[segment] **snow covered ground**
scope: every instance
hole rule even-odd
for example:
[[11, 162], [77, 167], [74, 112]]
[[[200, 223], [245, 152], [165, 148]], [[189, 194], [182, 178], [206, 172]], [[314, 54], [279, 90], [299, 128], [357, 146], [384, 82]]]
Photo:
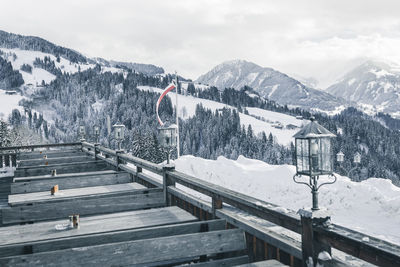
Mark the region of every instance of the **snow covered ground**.
[[[264, 162], [247, 158], [240, 156], [236, 161], [220, 157], [216, 160], [208, 160], [192, 156], [183, 156], [175, 162], [177, 170], [204, 180], [280, 206], [286, 209], [297, 210], [311, 207], [311, 194], [308, 187], [294, 183], [292, 178], [295, 173], [295, 167], [287, 165], [270, 165]], [[321, 187], [319, 196], [320, 206], [327, 208], [331, 212], [332, 222], [400, 245], [400, 188], [393, 185], [390, 180], [371, 178], [362, 182], [353, 182], [348, 178], [337, 175], [338, 181], [334, 184]]]
[[[257, 108], [246, 108], [250, 115], [239, 113], [241, 124], [247, 128], [250, 124], [255, 134], [261, 133], [264, 131], [268, 136], [270, 132], [275, 138], [277, 142], [283, 145], [289, 145], [293, 140], [292, 136], [300, 129], [294, 129], [290, 130], [285, 128], [289, 123], [298, 126], [302, 126], [302, 121], [296, 119], [295, 117], [280, 113], [265, 110]], [[236, 108], [219, 102], [197, 98], [192, 96], [178, 95], [179, 117], [183, 119], [187, 119], [195, 114], [196, 105], [201, 103], [204, 107], [215, 111], [218, 109], [227, 108], [236, 109]], [[163, 91], [162, 89], [148, 86], [138, 86], [139, 89], [160, 93]], [[171, 92], [167, 94], [171, 98], [173, 106], [175, 107], [175, 100], [176, 96], [174, 92]], [[272, 126], [279, 123], [285, 127], [282, 129], [275, 128]], [[264, 120], [255, 118], [254, 116], [264, 117]]]
[[[35, 86], [40, 85], [43, 79], [47, 83], [49, 83], [56, 78], [54, 75], [40, 68], [36, 68], [32, 65], [36, 58], [39, 58], [43, 60], [45, 56], [50, 57], [55, 63], [56, 67], [61, 69], [63, 72], [72, 73], [78, 72], [79, 67], [82, 71], [95, 66], [92, 64], [79, 64], [73, 63], [66, 59], [60, 56], [60, 62], [56, 62], [57, 58], [53, 55], [46, 53], [35, 51], [16, 49], [9, 49], [0, 47], [0, 49], [8, 55], [7, 60], [11, 62], [14, 70], [20, 70], [20, 67], [24, 64], [28, 64], [32, 66], [32, 74], [22, 71], [20, 71], [26, 84], [31, 84]], [[17, 57], [14, 61], [12, 54], [14, 53]]]
[[19, 101], [24, 98], [24, 97], [19, 94], [20, 93], [13, 95], [9, 95], [5, 93], [6, 91], [0, 89], [0, 119], [7, 121], [8, 117], [11, 113], [13, 109], [17, 108], [21, 111], [22, 111], [22, 107], [18, 105]]

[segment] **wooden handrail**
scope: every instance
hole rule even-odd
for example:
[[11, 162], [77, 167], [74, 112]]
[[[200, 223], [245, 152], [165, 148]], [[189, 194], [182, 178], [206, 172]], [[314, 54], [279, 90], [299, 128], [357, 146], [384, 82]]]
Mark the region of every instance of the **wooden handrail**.
[[[125, 164], [118, 164], [115, 159], [119, 156], [119, 159], [157, 174], [167, 176], [170, 181], [180, 184], [210, 197], [214, 200], [218, 200], [266, 220], [288, 229], [297, 233], [302, 234], [302, 227], [299, 215], [292, 211], [283, 212], [278, 206], [225, 188], [205, 181], [172, 169], [172, 170], [139, 158], [123, 153], [117, 155], [116, 151], [97, 145], [97, 149], [106, 155], [114, 157], [114, 159], [108, 158], [98, 155], [97, 157], [121, 169], [129, 172], [139, 177], [147, 178], [145, 174], [136, 172], [133, 168], [129, 167]], [[318, 242], [322, 242], [351, 255], [371, 263], [381, 266], [400, 266], [400, 246], [375, 238], [339, 225], [332, 224], [328, 224], [328, 227], [318, 226], [314, 227], [315, 238]], [[169, 185], [165, 187], [169, 194], [182, 198], [182, 191], [178, 189], [173, 185]], [[81, 147], [92, 149], [96, 146], [92, 144], [84, 142]], [[149, 177], [150, 183], [160, 186], [161, 184]], [[194, 198], [191, 203], [196, 203], [200, 206], [206, 206]], [[94, 156], [94, 151], [86, 149], [84, 150]], [[205, 207], [209, 211], [213, 211], [213, 208]], [[221, 213], [217, 210], [216, 214]]]

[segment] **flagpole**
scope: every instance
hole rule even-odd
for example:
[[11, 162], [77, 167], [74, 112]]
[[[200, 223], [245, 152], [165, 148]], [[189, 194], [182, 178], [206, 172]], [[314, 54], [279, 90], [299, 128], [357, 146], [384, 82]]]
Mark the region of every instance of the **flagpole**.
[[178, 77], [177, 72], [175, 72], [176, 78], [176, 116], [177, 134], [177, 158], [181, 157], [180, 156], [180, 149], [179, 126], [178, 105]]

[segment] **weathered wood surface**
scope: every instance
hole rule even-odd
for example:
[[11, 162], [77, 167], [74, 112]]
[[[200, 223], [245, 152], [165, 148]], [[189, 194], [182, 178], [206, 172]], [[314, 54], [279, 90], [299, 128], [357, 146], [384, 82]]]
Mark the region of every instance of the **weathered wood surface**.
[[119, 266], [140, 264], [148, 266], [155, 262], [158, 264], [186, 258], [198, 257], [203, 255], [243, 250], [245, 249], [245, 243], [243, 231], [236, 229], [226, 230], [173, 236], [116, 243], [69, 249], [64, 250], [1, 258], [0, 265], [24, 266], [31, 265], [54, 266]]
[[179, 266], [194, 267], [209, 267], [232, 266], [236, 266], [242, 264], [248, 263], [250, 258], [246, 255], [242, 256], [234, 257], [230, 258], [213, 260], [205, 262], [203, 262], [191, 263], [190, 265], [186, 264], [181, 265]]
[[[224, 220], [201, 222], [194, 222], [197, 218], [179, 214], [169, 214], [165, 212], [161, 212], [157, 214], [152, 213], [148, 215], [142, 216], [128, 220], [126, 224], [117, 223], [116, 227], [112, 226], [110, 230], [101, 228], [86, 234], [80, 234], [79, 231], [85, 227], [94, 227], [90, 225], [86, 226], [81, 224], [81, 228], [77, 230], [66, 230], [62, 232], [76, 231], [76, 235], [71, 234], [67, 236], [43, 239], [43, 235], [37, 240], [0, 245], [0, 257], [13, 256], [27, 254], [27, 247], [30, 253], [37, 253], [72, 248], [91, 246], [110, 243], [122, 242], [161, 237], [211, 231], [224, 230]], [[45, 236], [48, 231], [42, 234]], [[119, 224], [123, 227], [118, 228]], [[159, 217], [164, 215], [166, 217]]]
[[67, 163], [73, 163], [89, 161], [93, 161], [93, 157], [92, 157], [85, 155], [77, 155], [75, 156], [58, 157], [44, 158], [44, 157], [36, 159], [26, 160], [22, 160], [18, 162], [18, 167], [20, 168], [25, 167], [29, 167], [42, 166], [58, 164]]
[[278, 261], [274, 260], [265, 260], [267, 261], [262, 261], [250, 263], [239, 265], [236, 267], [277, 267], [288, 266], [283, 264]]
[[107, 194], [114, 194], [127, 191], [132, 192], [141, 189], [147, 189], [144, 186], [137, 183], [126, 183], [124, 184], [117, 184], [107, 185], [88, 187], [68, 189], [63, 190], [61, 187], [58, 193], [54, 195], [51, 195], [50, 190], [38, 192], [30, 193], [9, 195], [8, 202], [10, 206], [17, 206], [31, 204], [41, 203], [62, 202], [69, 201], [74, 198], [104, 195]]
[[48, 158], [67, 157], [78, 156], [83, 156], [87, 154], [83, 152], [79, 149], [74, 149], [72, 150], [47, 150], [41, 151], [27, 152], [23, 152], [17, 153], [17, 160], [28, 160], [44, 158], [42, 157], [46, 154]]
[[125, 172], [107, 171], [103, 172], [92, 172], [84, 173], [81, 175], [78, 173], [70, 175], [71, 174], [66, 174], [54, 176], [49, 175], [36, 177], [34, 176], [27, 179], [15, 178], [13, 183], [11, 185], [11, 194], [32, 193], [32, 192], [49, 191], [51, 187], [57, 184], [61, 190], [94, 186], [118, 184], [128, 183], [132, 181], [131, 175]]
[[17, 168], [14, 174], [15, 177], [37, 176], [40, 175], [47, 175], [51, 173], [51, 170], [56, 169], [57, 173], [58, 174], [73, 173], [80, 172], [99, 171], [111, 169], [110, 165], [105, 162], [99, 161], [85, 161], [87, 162], [73, 163], [57, 164], [45, 166], [32, 167], [22, 168]]
[[102, 170], [104, 171], [100, 171], [80, 172], [75, 173], [57, 174], [56, 176], [52, 176], [49, 174], [36, 176], [18, 177], [14, 178], [12, 182], [26, 182], [42, 180], [53, 179], [59, 179], [72, 177], [76, 177], [80, 179], [80, 177], [89, 176], [103, 175], [120, 173], [120, 172], [113, 170]]
[[80, 223], [80, 228], [60, 231], [55, 230], [55, 225], [60, 224], [68, 223], [68, 220], [62, 220], [38, 223], [32, 225], [14, 226], [4, 227], [0, 228], [0, 257], [10, 256], [15, 255], [26, 254], [26, 246], [30, 247], [30, 252], [34, 253], [101, 244], [128, 241], [199, 232], [214, 231], [224, 229], [225, 223], [223, 220], [218, 220], [206, 222], [194, 222], [198, 219], [189, 213], [177, 207], [165, 207], [167, 208], [152, 209], [144, 211], [139, 211], [118, 213], [86, 217], [82, 217]]
[[72, 214], [79, 214], [82, 216], [87, 215], [102, 214], [125, 211], [142, 209], [160, 207], [164, 206], [163, 195], [161, 189], [138, 189], [140, 190], [104, 194], [71, 198], [63, 202], [45, 203], [36, 203], [29, 205], [16, 206], [2, 209], [2, 215], [3, 225], [8, 224], [26, 222], [33, 222], [65, 218]]

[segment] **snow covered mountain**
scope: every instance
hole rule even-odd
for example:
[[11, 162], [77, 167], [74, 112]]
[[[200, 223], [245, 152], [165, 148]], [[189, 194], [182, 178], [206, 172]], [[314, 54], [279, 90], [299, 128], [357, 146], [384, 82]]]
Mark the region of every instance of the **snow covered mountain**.
[[400, 115], [400, 66], [396, 66], [395, 64], [376, 61], [367, 61], [361, 65], [344, 75], [344, 76], [340, 81], [326, 89], [326, 91], [338, 97], [342, 97], [360, 104], [365, 104], [362, 106], [370, 106], [375, 112], [378, 111]]
[[[145, 64], [126, 62], [109, 61], [101, 58], [89, 58], [82, 54], [72, 49], [59, 46], [39, 37], [31, 36], [25, 36], [6, 32], [0, 30], [0, 50], [5, 50], [16, 54], [18, 56], [14, 60], [20, 58], [18, 65], [27, 64], [31, 63], [37, 57], [41, 58], [45, 56], [50, 56], [55, 62], [60, 63], [55, 59], [60, 58], [62, 64], [56, 64], [58, 68], [62, 65], [67, 67], [66, 71], [71, 73], [71, 69], [66, 66], [68, 65], [74, 66], [77, 72], [79, 67], [83, 70], [98, 64], [102, 66], [107, 70], [124, 69], [129, 69], [146, 74], [151, 75], [160, 74], [164, 73], [164, 69], [151, 64]], [[21, 59], [17, 54], [23, 53]], [[23, 62], [26, 58], [28, 62]], [[50, 80], [51, 76], [46, 78]], [[16, 52], [18, 51], [25, 51], [23, 52]]]
[[238, 90], [246, 85], [251, 87], [262, 96], [275, 101], [280, 104], [285, 104], [291, 106], [296, 106], [309, 109], [314, 108], [325, 110], [333, 110], [346, 103], [344, 100], [331, 95], [325, 92], [308, 87], [297, 80], [271, 68], [266, 68], [244, 60], [231, 60], [223, 63], [215, 67], [210, 71], [197, 79], [198, 82], [215, 86], [221, 89], [228, 87], [232, 87]]

